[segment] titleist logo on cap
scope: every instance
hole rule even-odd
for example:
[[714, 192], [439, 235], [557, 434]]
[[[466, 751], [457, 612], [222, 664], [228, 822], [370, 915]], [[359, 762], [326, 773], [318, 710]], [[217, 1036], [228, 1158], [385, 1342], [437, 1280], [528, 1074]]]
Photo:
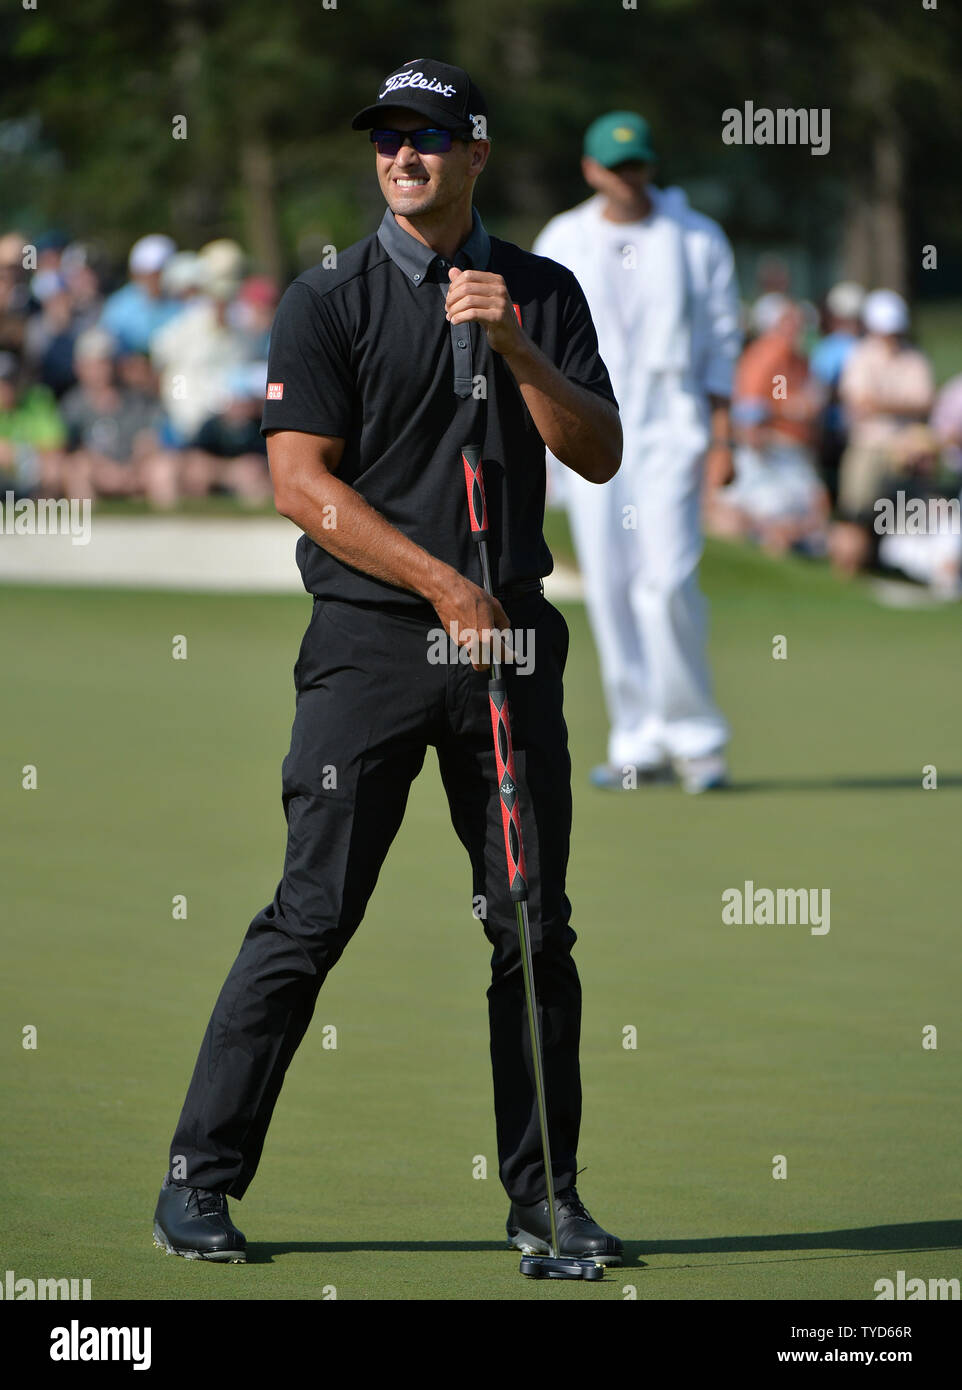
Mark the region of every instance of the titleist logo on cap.
[[426, 78], [422, 71], [396, 74], [388, 78], [383, 89], [378, 95], [378, 100], [382, 99], [390, 92], [409, 87], [425, 89], [437, 92], [440, 96], [449, 97], [457, 94], [457, 88], [449, 83], [439, 83], [436, 78]]

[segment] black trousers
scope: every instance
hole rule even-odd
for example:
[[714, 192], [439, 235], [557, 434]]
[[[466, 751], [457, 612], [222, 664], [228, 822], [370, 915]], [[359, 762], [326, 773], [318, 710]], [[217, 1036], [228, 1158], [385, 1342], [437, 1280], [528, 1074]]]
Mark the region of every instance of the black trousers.
[[[437, 616], [401, 616], [317, 598], [294, 671], [297, 699], [290, 751], [283, 764], [283, 803], [289, 831], [283, 876], [273, 900], [251, 923], [210, 1018], [171, 1148], [171, 1167], [177, 1181], [242, 1197], [255, 1173], [284, 1075], [311, 1020], [319, 990], [362, 919], [385, 857], [401, 823], [411, 783], [421, 769], [428, 745], [435, 746], [453, 825], [471, 860], [474, 896], [486, 900], [484, 931], [493, 948], [488, 1001], [500, 1178], [511, 1199], [528, 1204], [545, 1197], [545, 1185], [515, 909], [510, 900], [487, 690], [488, 674], [454, 659], [454, 646], [444, 637], [447, 660], [438, 663]], [[533, 670], [506, 665], [529, 886], [531, 938], [543, 1033], [546, 1089], [555, 1190], [574, 1182], [581, 1111], [579, 1060], [581, 988], [571, 952], [575, 939], [565, 887], [571, 820], [570, 764], [562, 705], [568, 630], [563, 616], [537, 592], [504, 603], [513, 627], [533, 634]], [[425, 846], [425, 868], [442, 848]]]

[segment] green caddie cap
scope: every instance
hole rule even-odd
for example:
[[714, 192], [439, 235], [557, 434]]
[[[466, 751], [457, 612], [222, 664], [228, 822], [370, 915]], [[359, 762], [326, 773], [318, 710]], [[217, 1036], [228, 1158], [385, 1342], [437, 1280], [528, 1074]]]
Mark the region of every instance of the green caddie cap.
[[629, 160], [652, 162], [657, 158], [650, 145], [650, 132], [648, 122], [637, 113], [626, 111], [614, 111], [601, 116], [592, 123], [586, 132], [584, 142], [584, 154], [609, 168]]

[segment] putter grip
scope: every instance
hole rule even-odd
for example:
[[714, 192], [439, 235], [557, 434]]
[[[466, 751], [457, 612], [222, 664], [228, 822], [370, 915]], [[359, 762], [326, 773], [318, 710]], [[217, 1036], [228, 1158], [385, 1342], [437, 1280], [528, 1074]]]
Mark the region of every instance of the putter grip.
[[518, 794], [507, 692], [504, 679], [489, 680], [488, 689], [508, 873], [510, 896], [515, 902], [526, 901], [528, 893]]
[[467, 491], [472, 537], [477, 543], [487, 538], [488, 523], [481, 457], [481, 447], [472, 445], [464, 445], [461, 450], [461, 454]]

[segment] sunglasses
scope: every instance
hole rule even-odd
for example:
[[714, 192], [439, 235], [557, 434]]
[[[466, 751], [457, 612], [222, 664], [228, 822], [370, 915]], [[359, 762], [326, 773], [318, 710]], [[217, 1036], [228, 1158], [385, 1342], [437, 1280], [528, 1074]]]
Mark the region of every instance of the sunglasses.
[[454, 138], [450, 130], [436, 128], [428, 128], [405, 132], [386, 129], [371, 129], [370, 140], [375, 146], [378, 154], [387, 157], [395, 157], [408, 139], [419, 154], [440, 154], [449, 152]]

